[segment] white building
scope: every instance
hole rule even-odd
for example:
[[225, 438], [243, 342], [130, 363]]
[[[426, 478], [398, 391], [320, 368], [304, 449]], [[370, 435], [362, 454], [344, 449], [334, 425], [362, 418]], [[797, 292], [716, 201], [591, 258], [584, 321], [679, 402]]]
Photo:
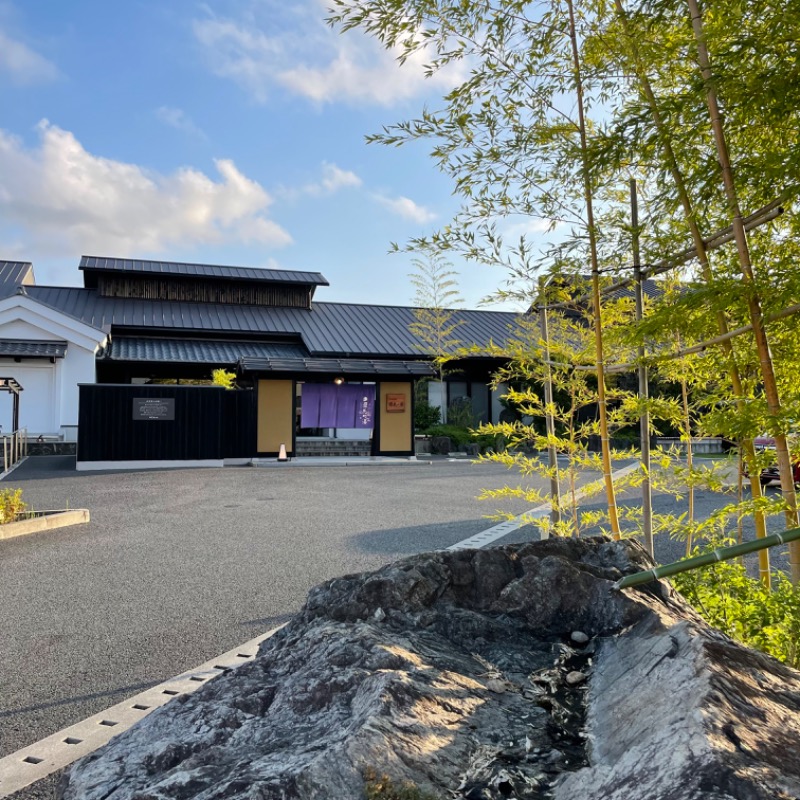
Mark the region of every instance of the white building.
[[[108, 334], [30, 296], [25, 287], [33, 284], [33, 266], [24, 262], [0, 262], [0, 288], [13, 286], [14, 293], [0, 299], [0, 377], [14, 378], [22, 388], [20, 399], [20, 428], [27, 428], [29, 439], [41, 434], [62, 436], [67, 442], [75, 439], [78, 421], [78, 383], [95, 383], [97, 353], [107, 342]], [[12, 398], [10, 394], [0, 393], [0, 423], [4, 434], [12, 431]]]

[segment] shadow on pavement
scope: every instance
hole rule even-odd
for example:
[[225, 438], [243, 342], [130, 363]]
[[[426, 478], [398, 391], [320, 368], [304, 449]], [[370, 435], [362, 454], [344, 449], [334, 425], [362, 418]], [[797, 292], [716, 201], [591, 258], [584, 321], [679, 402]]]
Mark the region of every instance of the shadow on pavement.
[[399, 557], [422, 552], [445, 549], [454, 544], [477, 534], [497, 524], [494, 520], [480, 518], [447, 523], [438, 523], [366, 532], [351, 536], [347, 541], [362, 553], [387, 555]]

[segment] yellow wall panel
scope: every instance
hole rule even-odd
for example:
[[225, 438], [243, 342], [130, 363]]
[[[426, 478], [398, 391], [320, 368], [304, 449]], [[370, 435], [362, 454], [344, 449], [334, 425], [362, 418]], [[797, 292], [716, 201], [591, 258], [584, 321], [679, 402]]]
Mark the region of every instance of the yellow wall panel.
[[[378, 412], [380, 420], [380, 437], [379, 446], [380, 452], [413, 452], [412, 382], [381, 382], [378, 403]], [[404, 401], [405, 410], [401, 412], [387, 412], [387, 405], [398, 406], [396, 400], [400, 395], [404, 395]]]
[[286, 444], [287, 454], [292, 455], [294, 424], [294, 382], [290, 380], [258, 380], [257, 448], [259, 453], [278, 453], [281, 444]]

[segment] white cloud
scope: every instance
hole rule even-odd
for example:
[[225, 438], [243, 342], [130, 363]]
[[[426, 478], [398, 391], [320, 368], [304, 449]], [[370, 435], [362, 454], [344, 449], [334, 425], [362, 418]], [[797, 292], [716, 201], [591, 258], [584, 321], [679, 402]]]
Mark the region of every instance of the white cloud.
[[21, 41], [12, 38], [2, 30], [0, 30], [0, 74], [4, 73], [9, 76], [12, 82], [19, 85], [29, 85], [48, 82], [54, 80], [58, 77], [58, 71], [54, 64], [46, 58], [33, 50]]
[[518, 239], [521, 236], [529, 237], [544, 234], [556, 229], [563, 225], [563, 222], [556, 220], [552, 220], [545, 218], [538, 217], [534, 218], [526, 218], [506, 225], [503, 233], [506, 238], [514, 238]]
[[241, 173], [230, 159], [216, 160], [217, 181], [188, 166], [166, 175], [142, 167], [89, 154], [72, 134], [44, 121], [38, 125], [40, 140], [38, 147], [28, 148], [17, 138], [0, 129], [0, 220], [22, 232], [37, 252], [106, 252], [119, 255], [156, 253], [172, 247], [232, 242], [282, 246], [292, 241], [290, 235], [266, 215], [273, 198], [257, 183]]
[[292, 4], [290, 11], [269, 8], [262, 23], [251, 17], [239, 20], [221, 18], [211, 15], [193, 22], [195, 36], [206, 51], [213, 72], [239, 83], [257, 102], [264, 102], [277, 87], [319, 103], [342, 101], [358, 104], [375, 104], [387, 106], [432, 89], [449, 90], [463, 74], [456, 65], [426, 79], [424, 75], [425, 53], [414, 53], [402, 67], [395, 60], [400, 51], [387, 51], [371, 38], [357, 31], [341, 34], [324, 24], [325, 8], [313, 0]]
[[322, 176], [319, 182], [306, 185], [302, 191], [312, 195], [332, 194], [343, 188], [356, 188], [362, 186], [362, 179], [354, 172], [342, 169], [335, 164], [331, 163], [323, 162], [322, 167]]
[[155, 112], [156, 117], [167, 126], [171, 127], [195, 137], [202, 139], [207, 139], [206, 135], [191, 119], [182, 109], [164, 106], [160, 106]]
[[433, 221], [436, 217], [435, 213], [423, 206], [404, 196], [399, 196], [395, 198], [391, 198], [384, 195], [377, 194], [373, 196], [379, 203], [388, 209], [393, 213], [405, 219], [422, 224]]

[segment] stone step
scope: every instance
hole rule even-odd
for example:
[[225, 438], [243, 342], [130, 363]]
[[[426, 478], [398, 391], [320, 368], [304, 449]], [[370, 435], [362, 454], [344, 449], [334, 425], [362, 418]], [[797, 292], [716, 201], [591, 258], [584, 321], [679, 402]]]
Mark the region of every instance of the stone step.
[[345, 456], [371, 456], [372, 442], [365, 440], [325, 440], [323, 441], [297, 441], [296, 446], [296, 457], [304, 457]]

